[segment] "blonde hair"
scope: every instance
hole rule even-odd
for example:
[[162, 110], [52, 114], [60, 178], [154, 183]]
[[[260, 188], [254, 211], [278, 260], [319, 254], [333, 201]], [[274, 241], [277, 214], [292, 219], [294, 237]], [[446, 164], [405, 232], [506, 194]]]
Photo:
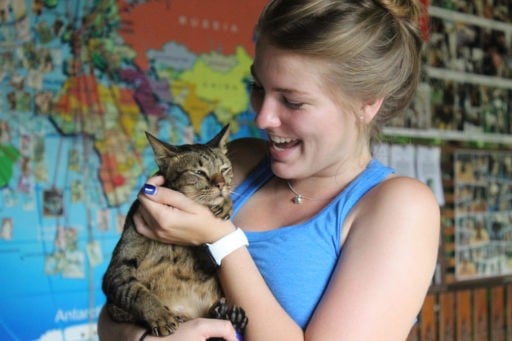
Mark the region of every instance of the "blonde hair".
[[293, 51], [301, 55], [317, 58], [326, 65], [325, 75], [330, 88], [339, 89], [340, 100], [356, 112], [356, 106], [384, 99], [379, 111], [368, 128], [370, 138], [376, 138], [382, 125], [403, 112], [408, 106], [414, 95], [420, 75], [420, 58], [422, 42], [418, 26], [421, 10], [420, 4], [413, 0], [271, 0], [260, 15], [256, 30], [258, 42], [261, 38], [275, 47]]

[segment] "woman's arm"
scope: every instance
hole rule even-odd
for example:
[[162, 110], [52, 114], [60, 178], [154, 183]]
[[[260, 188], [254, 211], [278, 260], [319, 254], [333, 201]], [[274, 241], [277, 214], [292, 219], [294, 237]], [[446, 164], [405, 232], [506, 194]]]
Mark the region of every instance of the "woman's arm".
[[[246, 247], [237, 250], [226, 257], [222, 262], [219, 272], [219, 277], [225, 294], [230, 302], [234, 302], [245, 310], [249, 321], [245, 335], [245, 341], [256, 340], [278, 340], [282, 341], [293, 340], [303, 340], [303, 331], [291, 318], [274, 297], [258, 270]], [[300, 296], [296, 299], [300, 300]]]
[[440, 225], [439, 207], [430, 189], [418, 181], [407, 178], [393, 178], [383, 183], [369, 193], [362, 200], [354, 209], [348, 234], [334, 275], [306, 331], [307, 339], [316, 340], [405, 340], [422, 305], [426, 293], [430, 285], [437, 257]]

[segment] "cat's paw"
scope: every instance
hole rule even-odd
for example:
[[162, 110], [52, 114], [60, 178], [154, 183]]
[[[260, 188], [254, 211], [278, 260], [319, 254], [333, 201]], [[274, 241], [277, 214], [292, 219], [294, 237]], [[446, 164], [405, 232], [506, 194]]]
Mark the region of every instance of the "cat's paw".
[[166, 336], [171, 334], [175, 332], [178, 327], [185, 320], [181, 317], [172, 315], [170, 311], [165, 306], [161, 309], [156, 309], [152, 310], [146, 318], [146, 320], [150, 328], [152, 335], [157, 336]]
[[248, 319], [246, 315], [244, 310], [240, 307], [236, 306], [229, 306], [227, 303], [225, 298], [222, 298], [210, 308], [209, 313], [209, 317], [218, 319], [229, 320], [237, 331], [242, 334], [246, 327], [248, 322]]
[[226, 220], [230, 219], [232, 212], [233, 209], [231, 200], [225, 200], [222, 205], [211, 206], [210, 209], [214, 215], [221, 219]]

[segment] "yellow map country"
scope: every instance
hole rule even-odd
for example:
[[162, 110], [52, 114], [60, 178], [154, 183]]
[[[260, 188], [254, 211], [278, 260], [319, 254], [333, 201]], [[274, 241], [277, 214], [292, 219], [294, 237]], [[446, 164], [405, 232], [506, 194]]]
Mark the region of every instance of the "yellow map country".
[[[194, 66], [178, 75], [177, 79], [171, 80], [170, 85], [174, 102], [182, 107], [188, 114], [195, 132], [199, 133], [201, 123], [205, 117], [214, 112], [216, 117], [222, 124], [230, 122], [238, 114], [247, 110], [249, 102], [244, 80], [250, 79], [250, 67], [252, 60], [243, 47], [238, 47], [234, 56], [223, 56], [219, 54], [214, 59], [211, 55], [199, 56]], [[226, 71], [226, 65], [233, 66]], [[226, 61], [221, 63], [222, 59]]]

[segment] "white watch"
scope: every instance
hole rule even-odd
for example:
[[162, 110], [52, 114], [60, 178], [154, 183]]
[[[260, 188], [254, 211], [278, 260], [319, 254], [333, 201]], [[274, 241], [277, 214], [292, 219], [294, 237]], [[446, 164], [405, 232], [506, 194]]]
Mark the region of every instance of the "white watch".
[[213, 259], [218, 266], [220, 266], [223, 259], [228, 255], [239, 248], [243, 246], [249, 246], [248, 240], [245, 234], [241, 229], [237, 227], [236, 230], [228, 234], [216, 241], [212, 243], [206, 243], [210, 254]]

